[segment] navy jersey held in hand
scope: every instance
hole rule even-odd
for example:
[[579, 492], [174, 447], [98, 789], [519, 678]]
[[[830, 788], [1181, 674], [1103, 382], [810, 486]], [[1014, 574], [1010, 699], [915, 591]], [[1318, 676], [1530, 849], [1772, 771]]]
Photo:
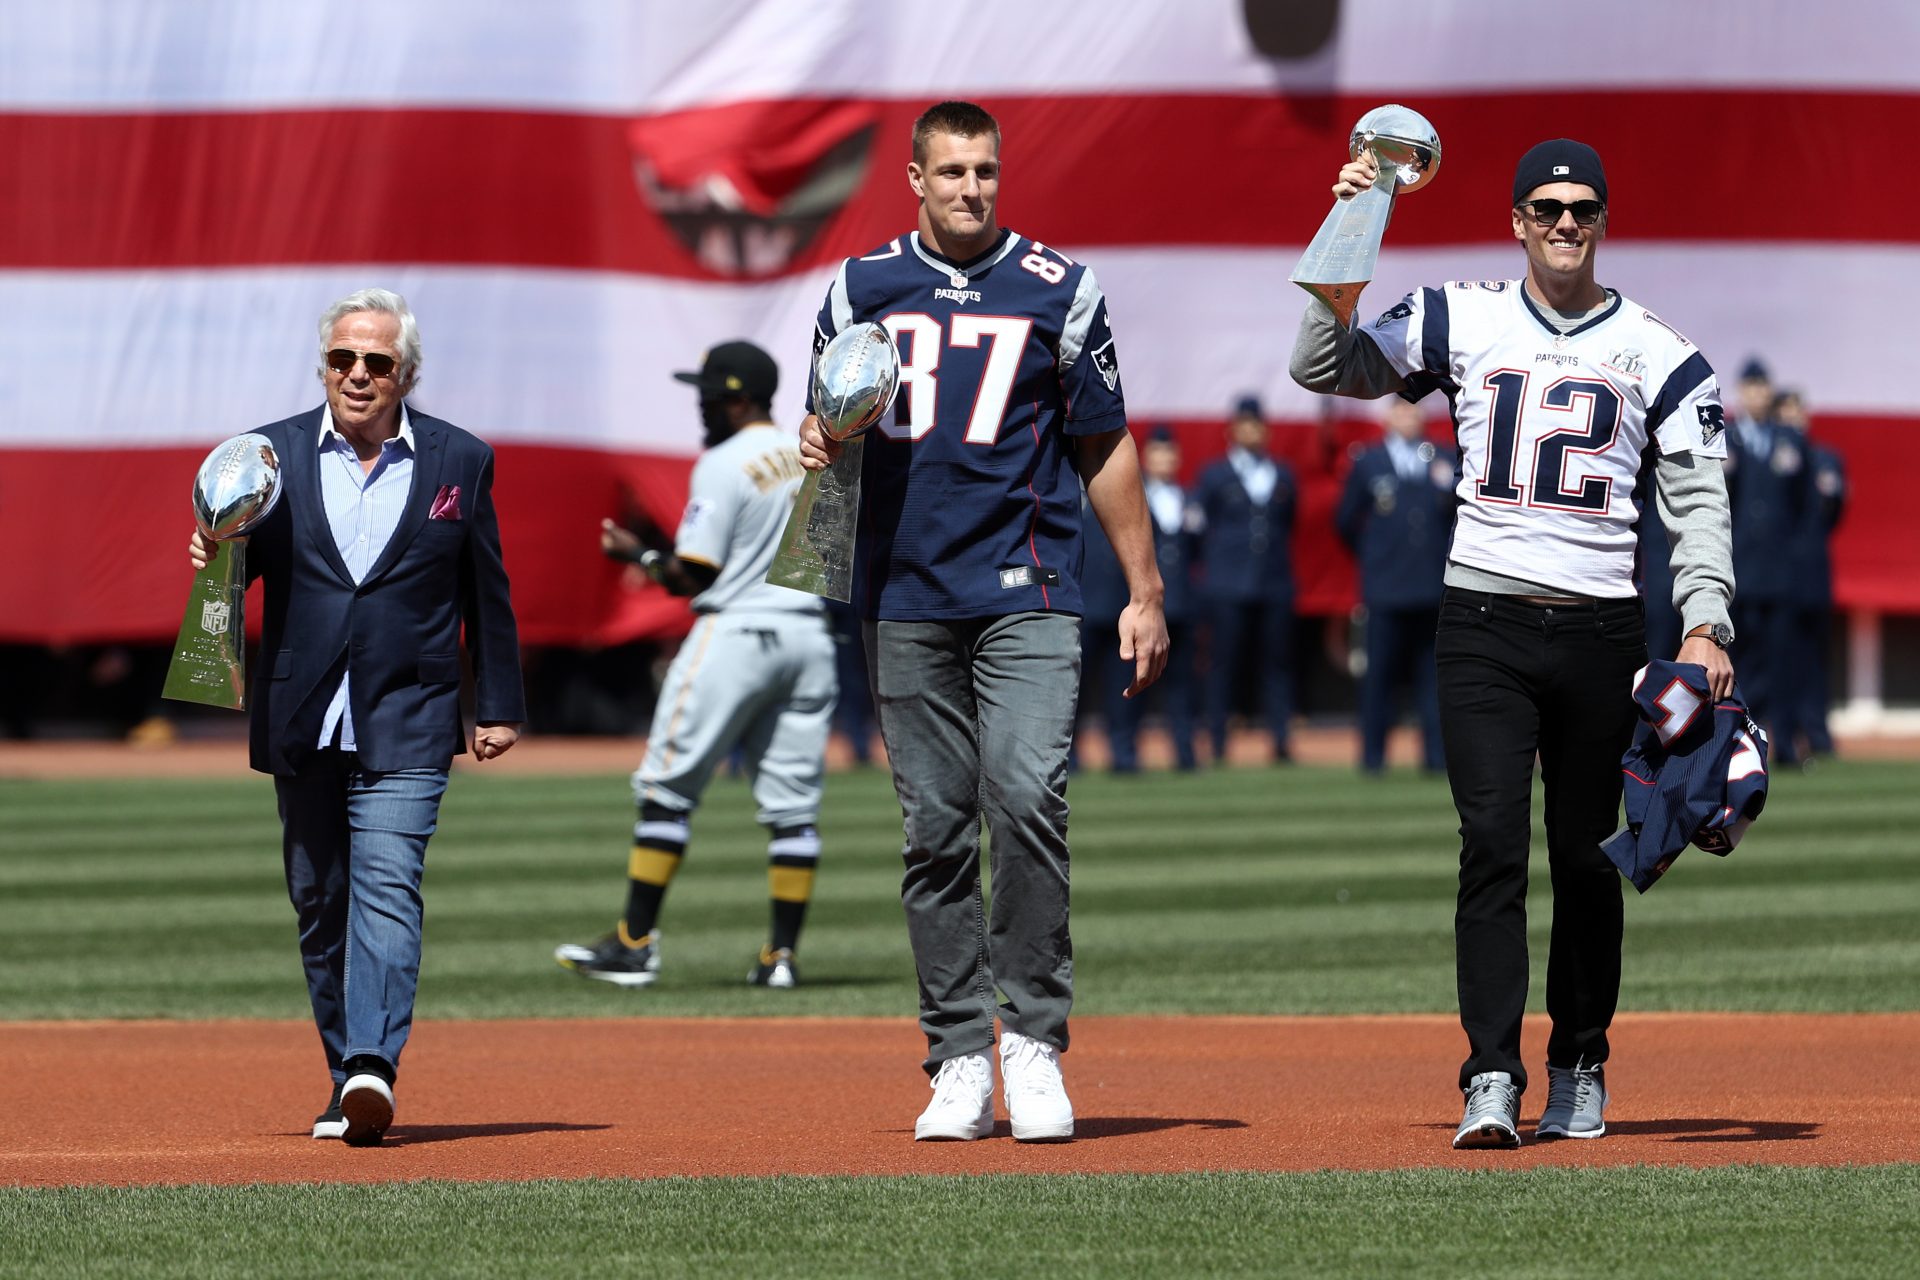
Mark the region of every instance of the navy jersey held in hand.
[[1655, 660], [1635, 675], [1634, 698], [1642, 719], [1634, 741], [1622, 760], [1627, 825], [1603, 844], [1603, 851], [1643, 894], [1690, 844], [1725, 857], [1765, 806], [1767, 794], [1766, 735], [1750, 717], [1737, 689], [1717, 705], [1710, 698], [1706, 669], [1697, 664]]
[[869, 619], [914, 620], [991, 617], [1036, 610], [1080, 613], [1081, 487], [1069, 436], [1104, 434], [1126, 427], [1117, 360], [1104, 297], [1089, 268], [1038, 242], [1005, 230], [992, 250], [966, 263], [954, 263], [928, 248], [916, 231], [843, 263], [818, 317], [815, 352], [852, 323], [878, 322], [894, 337], [901, 359], [901, 384], [892, 414], [866, 435], [857, 579]]

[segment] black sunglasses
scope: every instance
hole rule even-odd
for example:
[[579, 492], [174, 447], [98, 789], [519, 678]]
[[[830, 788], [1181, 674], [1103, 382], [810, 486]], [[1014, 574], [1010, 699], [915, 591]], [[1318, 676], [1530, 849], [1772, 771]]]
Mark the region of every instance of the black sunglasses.
[[336, 348], [326, 352], [325, 361], [328, 368], [342, 374], [350, 374], [358, 363], [363, 361], [369, 375], [374, 378], [386, 378], [393, 374], [398, 364], [394, 356], [379, 352], [358, 352], [350, 349]]
[[1577, 226], [1594, 226], [1605, 211], [1606, 205], [1597, 199], [1584, 199], [1569, 203], [1553, 199], [1542, 198], [1522, 202], [1519, 207], [1526, 210], [1532, 221], [1543, 228], [1557, 225], [1564, 213], [1571, 211]]

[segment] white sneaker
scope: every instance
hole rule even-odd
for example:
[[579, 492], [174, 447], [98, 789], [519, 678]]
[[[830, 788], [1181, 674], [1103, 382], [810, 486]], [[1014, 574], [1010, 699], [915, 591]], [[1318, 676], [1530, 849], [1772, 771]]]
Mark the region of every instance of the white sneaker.
[[985, 1053], [976, 1053], [945, 1060], [932, 1078], [933, 1099], [916, 1121], [915, 1140], [972, 1140], [988, 1136], [993, 1128], [993, 1075], [990, 1061]]
[[1003, 1028], [1000, 1039], [1001, 1071], [1013, 1138], [1027, 1142], [1066, 1141], [1074, 1135], [1074, 1117], [1058, 1063], [1059, 1051], [1049, 1044]]
[[377, 1146], [394, 1118], [395, 1098], [392, 1087], [380, 1076], [367, 1071], [349, 1077], [342, 1085], [340, 1108], [345, 1122], [340, 1137], [349, 1146]]

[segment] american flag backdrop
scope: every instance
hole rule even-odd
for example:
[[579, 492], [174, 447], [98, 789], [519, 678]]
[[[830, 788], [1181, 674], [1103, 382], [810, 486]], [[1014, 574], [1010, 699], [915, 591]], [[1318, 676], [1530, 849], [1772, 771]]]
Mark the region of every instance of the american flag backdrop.
[[1064, 0], [931, 5], [888, 0], [542, 0], [409, 0], [368, 8], [242, 0], [0, 0], [0, 640], [168, 640], [180, 623], [192, 468], [219, 438], [318, 404], [316, 316], [332, 300], [369, 283], [399, 289], [419, 314], [426, 354], [418, 404], [479, 434], [499, 450], [497, 495], [523, 636], [531, 643], [598, 643], [676, 629], [682, 605], [629, 587], [596, 552], [596, 523], [632, 500], [672, 527], [700, 432], [690, 392], [669, 378], [721, 339], [751, 337], [782, 362], [779, 421], [797, 422], [812, 319], [835, 264], [911, 227], [907, 126], [930, 100], [965, 96], [994, 110], [1005, 130], [1001, 221], [1093, 264], [1110, 300], [1133, 424], [1175, 423], [1195, 463], [1222, 447], [1219, 424], [1238, 393], [1260, 394], [1308, 493], [1296, 546], [1303, 611], [1337, 610], [1351, 598], [1351, 568], [1326, 526], [1346, 440], [1368, 435], [1364, 406], [1325, 406], [1290, 384], [1285, 361], [1306, 295], [1285, 279], [1324, 214], [1353, 120], [1391, 100], [1424, 112], [1444, 140], [1440, 176], [1400, 204], [1362, 314], [1376, 314], [1414, 285], [1521, 272], [1506, 213], [1513, 162], [1530, 143], [1561, 134], [1594, 143], [1606, 160], [1613, 204], [1599, 275], [1695, 340], [1728, 384], [1752, 354], [1808, 397], [1818, 433], [1846, 453], [1856, 489], [1836, 550], [1841, 604], [1920, 613], [1920, 529], [1906, 485], [1920, 402], [1914, 383], [1920, 204], [1920, 7], [1909, 0], [1624, 0], [1568, 11], [1526, 0]]

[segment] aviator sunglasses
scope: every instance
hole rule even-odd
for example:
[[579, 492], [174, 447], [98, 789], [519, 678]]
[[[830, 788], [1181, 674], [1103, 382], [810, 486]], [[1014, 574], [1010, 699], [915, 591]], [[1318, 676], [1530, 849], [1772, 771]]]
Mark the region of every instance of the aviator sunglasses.
[[1605, 204], [1597, 199], [1583, 199], [1569, 203], [1554, 199], [1542, 198], [1522, 202], [1519, 207], [1526, 211], [1533, 222], [1542, 227], [1556, 226], [1564, 213], [1571, 211], [1577, 226], [1588, 227], [1595, 225], [1605, 210]]
[[374, 378], [386, 378], [393, 373], [398, 363], [394, 356], [379, 352], [360, 352], [343, 348], [335, 348], [326, 352], [325, 363], [329, 369], [342, 374], [350, 374], [359, 362], [364, 361], [368, 374]]

